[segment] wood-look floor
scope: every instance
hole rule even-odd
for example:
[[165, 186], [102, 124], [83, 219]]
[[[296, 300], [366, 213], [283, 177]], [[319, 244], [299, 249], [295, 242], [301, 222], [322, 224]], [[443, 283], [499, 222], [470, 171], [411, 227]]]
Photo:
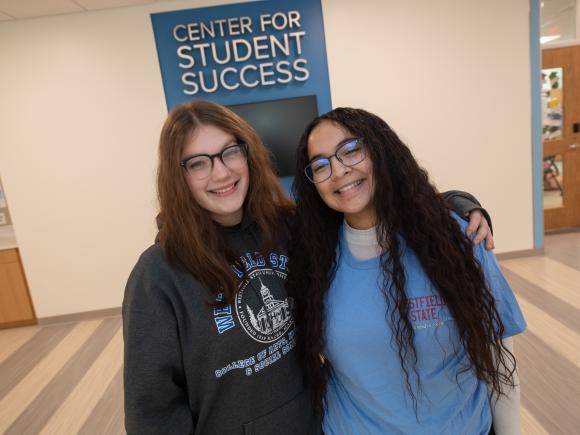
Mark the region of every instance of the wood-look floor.
[[[0, 434], [123, 434], [122, 357], [122, 340], [121, 319], [116, 316], [102, 319], [41, 327], [27, 327], [0, 331]], [[546, 256], [507, 260], [500, 262], [505, 274], [515, 291], [528, 323], [528, 330], [516, 339], [515, 344], [522, 387], [522, 431], [523, 435], [562, 434], [580, 434], [580, 232], [546, 236]]]

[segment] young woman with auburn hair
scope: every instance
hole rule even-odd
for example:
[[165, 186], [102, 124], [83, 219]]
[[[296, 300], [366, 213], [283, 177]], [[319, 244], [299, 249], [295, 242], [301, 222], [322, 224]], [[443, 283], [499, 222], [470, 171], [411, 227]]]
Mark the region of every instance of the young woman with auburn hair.
[[293, 188], [297, 204], [295, 233], [291, 243], [292, 272], [289, 277], [288, 292], [295, 300], [299, 352], [318, 406], [324, 411], [323, 431], [326, 435], [349, 434], [457, 434], [478, 435], [519, 433], [519, 395], [511, 337], [525, 330], [525, 322], [512, 292], [492, 254], [480, 246], [473, 247], [465, 232], [465, 223], [451, 212], [409, 150], [387, 124], [377, 116], [360, 109], [338, 108], [312, 121], [306, 129], [298, 149], [298, 169]]
[[[225, 107], [206, 101], [193, 101], [172, 109], [162, 129], [159, 148], [158, 189], [160, 208], [158, 241], [141, 255], [128, 280], [123, 305], [125, 352], [124, 376], [126, 429], [128, 434], [281, 434], [319, 434], [321, 430], [295, 349], [296, 340], [293, 317], [294, 305], [285, 288], [289, 262], [287, 251], [289, 232], [288, 221], [295, 207], [286, 197], [274, 173], [268, 152], [255, 132], [245, 121]], [[490, 229], [484, 219], [478, 236], [486, 238]], [[481, 211], [471, 214], [475, 227], [481, 218]]]
[[287, 230], [285, 222], [293, 206], [284, 194], [274, 174], [268, 153], [253, 129], [231, 111], [219, 105], [204, 101], [194, 101], [176, 108], [169, 114], [161, 133], [159, 152], [158, 187], [161, 226], [157, 243], [142, 254], [128, 281], [123, 306], [125, 349], [125, 421], [128, 434], [215, 434], [320, 433], [320, 424], [315, 420], [308, 394], [304, 392], [303, 373], [293, 350], [295, 343], [291, 304], [284, 287], [287, 270]]

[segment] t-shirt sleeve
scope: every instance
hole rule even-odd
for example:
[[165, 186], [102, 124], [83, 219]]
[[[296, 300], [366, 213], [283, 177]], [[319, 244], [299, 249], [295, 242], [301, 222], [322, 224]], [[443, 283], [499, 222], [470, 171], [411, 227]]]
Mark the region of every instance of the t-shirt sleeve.
[[518, 334], [522, 332], [526, 329], [527, 325], [514, 293], [502, 272], [495, 256], [492, 251], [487, 251], [481, 242], [480, 244], [474, 247], [474, 253], [482, 268], [486, 281], [494, 296], [498, 312], [504, 326], [504, 331], [502, 338], [510, 337]]
[[[492, 292], [495, 299], [497, 309], [504, 326], [504, 331], [502, 338], [510, 337], [518, 334], [522, 332], [526, 329], [527, 325], [514, 293], [511, 287], [504, 276], [493, 252], [486, 250], [483, 242], [473, 246], [474, 256], [479, 263], [483, 272], [488, 286]], [[463, 233], [466, 229], [467, 223], [454, 213], [451, 213], [460, 226]]]

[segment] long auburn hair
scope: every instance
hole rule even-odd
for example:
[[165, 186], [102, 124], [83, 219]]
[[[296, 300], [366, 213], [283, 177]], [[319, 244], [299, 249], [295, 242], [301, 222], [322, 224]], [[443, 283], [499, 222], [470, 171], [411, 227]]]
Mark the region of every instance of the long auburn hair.
[[219, 225], [211, 219], [210, 214], [195, 201], [185, 180], [186, 174], [180, 162], [183, 150], [195, 129], [203, 125], [211, 125], [233, 135], [237, 141], [248, 145], [249, 188], [244, 204], [244, 213], [250, 213], [261, 229], [261, 251], [265, 252], [275, 246], [279, 235], [280, 219], [294, 206], [284, 193], [274, 172], [269, 153], [253, 128], [244, 120], [226, 107], [204, 100], [194, 100], [174, 108], [167, 117], [160, 135], [157, 185], [160, 210], [158, 221], [160, 228], [158, 239], [168, 260], [174, 267], [190, 272], [216, 297], [223, 292], [223, 300], [215, 305], [231, 303], [237, 290], [235, 278], [229, 263], [233, 260], [226, 245]]
[[418, 358], [414, 343], [414, 331], [409, 318], [408, 298], [405, 289], [406, 278], [401, 258], [400, 235], [417, 256], [424, 271], [447, 304], [455, 322], [460, 340], [469, 358], [470, 366], [478, 378], [484, 380], [498, 397], [502, 392], [502, 385], [514, 386], [515, 357], [502, 344], [501, 339], [504, 329], [491, 292], [486, 283], [480, 266], [473, 256], [472, 244], [451, 215], [448, 207], [429, 180], [427, 172], [418, 165], [410, 150], [381, 118], [364, 110], [348, 108], [338, 108], [313, 120], [302, 136], [297, 153], [297, 169], [293, 189], [297, 204], [297, 217], [290, 247], [290, 256], [294, 273], [290, 273], [288, 282], [289, 292], [295, 299], [298, 346], [308, 381], [313, 389], [315, 404], [321, 407], [330, 369], [331, 362], [320, 363], [325, 345], [325, 298], [337, 270], [337, 250], [343, 214], [327, 207], [302, 170], [309, 162], [307, 145], [311, 131], [323, 121], [329, 121], [362, 139], [372, 163], [375, 183], [372, 201], [376, 215], [377, 235], [382, 252], [380, 262], [383, 278], [382, 290], [387, 304], [386, 319], [390, 323], [407, 389], [417, 410], [416, 392], [422, 387], [416, 366]]

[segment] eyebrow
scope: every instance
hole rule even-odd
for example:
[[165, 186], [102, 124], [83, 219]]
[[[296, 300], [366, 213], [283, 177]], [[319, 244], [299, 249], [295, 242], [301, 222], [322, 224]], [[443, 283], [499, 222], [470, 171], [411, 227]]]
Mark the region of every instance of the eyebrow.
[[[357, 139], [357, 137], [350, 137], [344, 139], [338, 143], [336, 145], [334, 148], [335, 152], [341, 146], [350, 141]], [[326, 158], [330, 157], [322, 154], [317, 154], [310, 159], [309, 162], [310, 163], [320, 158]]]

